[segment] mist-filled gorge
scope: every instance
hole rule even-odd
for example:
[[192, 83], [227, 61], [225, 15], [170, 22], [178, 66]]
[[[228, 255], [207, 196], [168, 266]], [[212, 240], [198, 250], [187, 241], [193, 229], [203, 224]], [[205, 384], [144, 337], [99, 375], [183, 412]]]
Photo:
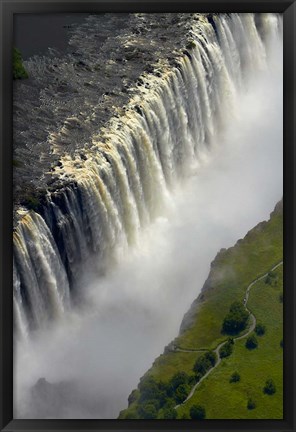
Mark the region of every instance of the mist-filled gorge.
[[[14, 418], [115, 418], [127, 405], [127, 397], [154, 360], [178, 333], [183, 316], [199, 293], [209, 272], [211, 262], [220, 249], [230, 247], [260, 221], [268, 219], [270, 213], [282, 196], [282, 132], [282, 17], [272, 15], [256, 18], [243, 14], [227, 17], [215, 17], [215, 27], [210, 22], [196, 21], [191, 32], [192, 44], [173, 71], [165, 66], [163, 76], [144, 76], [144, 87], [136, 90], [123, 120], [117, 118], [109, 123], [103, 145], [96, 127], [85, 121], [87, 131], [92, 137], [92, 145], [81, 158], [62, 154], [61, 161], [55, 172], [69, 184], [64, 196], [51, 192], [38, 208], [25, 215], [15, 233], [15, 264], [14, 307], [16, 323], [14, 389]], [[76, 140], [84, 126], [78, 116], [63, 134]], [[51, 131], [51, 142], [57, 154], [62, 127], [56, 135]]]

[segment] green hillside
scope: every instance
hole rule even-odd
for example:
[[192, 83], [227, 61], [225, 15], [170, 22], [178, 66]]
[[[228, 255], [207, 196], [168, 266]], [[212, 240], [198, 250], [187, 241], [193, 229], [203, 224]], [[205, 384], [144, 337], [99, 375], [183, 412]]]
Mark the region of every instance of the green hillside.
[[[283, 277], [283, 268], [281, 264], [272, 272], [273, 267], [282, 262], [283, 252], [283, 238], [282, 201], [276, 207], [269, 221], [260, 223], [233, 247], [219, 252], [212, 264], [210, 273], [201, 293], [184, 318], [180, 334], [165, 350], [164, 354], [158, 357], [151, 368], [141, 379], [137, 390], [133, 391], [129, 398], [129, 407], [120, 413], [119, 418], [184, 418], [190, 418], [190, 409], [195, 405], [203, 406], [207, 419], [241, 419], [245, 418], [272, 419], [279, 419], [283, 417], [282, 361], [283, 351], [281, 346], [283, 315], [282, 307]], [[243, 306], [248, 286], [254, 281], [263, 276], [250, 289], [246, 305], [251, 314], [244, 330], [239, 334], [222, 334], [222, 324], [232, 304], [237, 301]], [[208, 354], [229, 337], [233, 338], [229, 343], [231, 354], [221, 359], [221, 363], [212, 368], [218, 356]], [[265, 331], [263, 335], [257, 335], [253, 330], [248, 336], [238, 340], [236, 338], [248, 332], [252, 327], [253, 314], [257, 324], [262, 324]], [[272, 395], [263, 391], [267, 379], [272, 379], [276, 390]], [[245, 348], [246, 340], [253, 335], [257, 338], [257, 347], [253, 349]], [[240, 378], [238, 382], [231, 382], [230, 378], [235, 371]], [[182, 404], [195, 385], [197, 386], [191, 398]], [[199, 357], [199, 362], [193, 371], [194, 366]], [[207, 373], [207, 377], [201, 378]]]

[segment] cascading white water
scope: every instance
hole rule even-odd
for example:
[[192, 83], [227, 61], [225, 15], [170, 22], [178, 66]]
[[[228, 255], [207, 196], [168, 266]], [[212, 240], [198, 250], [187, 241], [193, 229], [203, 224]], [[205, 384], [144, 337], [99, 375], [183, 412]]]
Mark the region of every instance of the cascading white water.
[[[174, 195], [183, 179], [194, 174], [204, 167], [204, 163], [223, 143], [223, 131], [225, 126], [235, 119], [238, 93], [247, 89], [250, 74], [268, 68], [268, 56], [272, 41], [281, 39], [281, 17], [272, 15], [260, 16], [260, 24], [255, 25], [255, 17], [249, 14], [214, 17], [214, 26], [205, 18], [196, 22], [191, 31], [192, 46], [177, 60], [177, 68], [169, 69], [164, 66], [161, 77], [144, 74], [142, 78], [143, 84], [126, 108], [125, 114], [112, 120], [99, 135], [93, 132], [92, 143], [83, 160], [78, 152], [75, 158], [65, 155], [55, 173], [68, 184], [64, 189], [48, 194], [39, 215], [31, 210], [20, 221], [14, 235], [14, 307], [17, 332], [24, 336], [32, 329], [39, 329], [61, 316], [71, 307], [71, 302], [77, 295], [83, 298], [82, 275], [91, 267], [95, 275], [95, 265], [101, 270], [110, 262], [119, 262], [136, 245], [142, 241], [142, 232], [158, 218], [166, 214], [171, 205]], [[96, 289], [101, 290], [99, 282]]]
[[[24, 335], [27, 331], [26, 324], [31, 320], [35, 322], [39, 325], [46, 319], [55, 319], [63, 313], [65, 307], [69, 305], [70, 292], [67, 277], [56, 246], [49, 229], [42, 218], [37, 213], [33, 212], [24, 216], [17, 232], [14, 233], [14, 269], [14, 298], [15, 310], [17, 311], [18, 325]], [[21, 292], [22, 287], [19, 274], [23, 279], [23, 285], [29, 287], [25, 294]]]

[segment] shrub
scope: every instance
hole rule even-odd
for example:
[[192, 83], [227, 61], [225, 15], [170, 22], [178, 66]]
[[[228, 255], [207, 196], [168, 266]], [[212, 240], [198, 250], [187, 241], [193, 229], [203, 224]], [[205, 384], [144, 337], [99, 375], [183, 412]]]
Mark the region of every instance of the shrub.
[[216, 363], [217, 359], [216, 353], [214, 351], [210, 351], [208, 352], [204, 355], [205, 359], [209, 361], [213, 367]]
[[234, 372], [231, 376], [229, 381], [230, 383], [239, 382], [240, 380], [240, 376], [238, 372]]
[[280, 342], [280, 347], [283, 348], [283, 338]]
[[146, 419], [153, 419], [157, 418], [158, 411], [153, 401], [151, 401], [139, 406], [138, 412], [141, 418]]
[[28, 78], [28, 74], [24, 67], [22, 62], [22, 58], [21, 54], [19, 50], [15, 48], [13, 48], [13, 78], [14, 80], [19, 79]]
[[265, 334], [266, 328], [263, 324], [259, 323], [258, 323], [255, 328], [255, 333], [259, 336], [261, 336]]
[[274, 394], [276, 391], [276, 387], [274, 381], [271, 379], [267, 379], [265, 385], [263, 389], [264, 393], [270, 395]]
[[234, 335], [245, 329], [248, 321], [249, 314], [245, 309], [243, 305], [239, 302], [234, 302], [230, 307], [229, 313], [228, 313], [224, 319], [222, 327], [222, 332], [227, 334]]
[[250, 398], [248, 400], [247, 407], [250, 411], [251, 410], [256, 408], [256, 404], [254, 400]]
[[170, 381], [169, 386], [174, 392], [180, 384], [188, 384], [189, 380], [189, 376], [184, 372], [177, 372], [172, 378]]
[[233, 342], [232, 340], [228, 340], [221, 348], [219, 353], [221, 358], [223, 358], [227, 357], [231, 355], [233, 351]]
[[202, 376], [212, 367], [212, 363], [210, 357], [205, 354], [198, 358], [194, 365], [193, 370], [196, 374], [198, 374]]
[[184, 384], [180, 384], [176, 390], [175, 393], [175, 399], [177, 403], [181, 403], [184, 402], [188, 395], [190, 391], [190, 387], [188, 385]]
[[251, 350], [257, 348], [258, 344], [258, 342], [255, 336], [256, 335], [251, 335], [253, 336], [249, 336], [246, 341], [245, 345], [247, 349]]
[[268, 275], [267, 276], [265, 279], [265, 284], [267, 284], [271, 285], [272, 281], [271, 277]]
[[172, 407], [170, 408], [164, 408], [163, 413], [163, 418], [166, 419], [176, 419], [177, 417], [177, 411]]
[[273, 272], [269, 272], [266, 277], [265, 280], [265, 284], [268, 284], [272, 286], [272, 285], [276, 285], [277, 283], [277, 274]]
[[193, 419], [205, 419], [206, 417], [206, 412], [204, 407], [199, 405], [193, 405], [190, 409], [190, 418]]
[[149, 376], [141, 380], [139, 385], [140, 395], [139, 402], [141, 403], [153, 401], [158, 410], [164, 404], [167, 398], [166, 386], [160, 382], [156, 382], [153, 377]]
[[193, 387], [199, 380], [200, 379], [198, 375], [190, 375], [188, 381], [188, 385], [191, 387]]

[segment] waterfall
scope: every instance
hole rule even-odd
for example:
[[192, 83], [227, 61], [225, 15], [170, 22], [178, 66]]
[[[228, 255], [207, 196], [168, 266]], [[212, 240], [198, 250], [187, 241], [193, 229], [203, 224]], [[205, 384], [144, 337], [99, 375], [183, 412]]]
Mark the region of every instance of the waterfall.
[[[164, 213], [178, 181], [194, 172], [199, 166], [204, 157], [218, 145], [225, 121], [235, 117], [234, 102], [238, 89], [247, 85], [247, 78], [250, 72], [265, 69], [271, 40], [281, 34], [281, 17], [274, 15], [231, 14], [209, 18], [205, 16], [193, 22], [190, 32], [190, 45], [176, 59], [176, 65], [173, 69], [163, 65], [159, 75], [144, 73], [137, 91], [125, 107], [124, 113], [113, 119], [98, 133], [94, 126], [92, 133], [92, 142], [83, 155], [77, 151], [75, 155], [63, 155], [54, 173], [65, 183], [65, 187], [59, 190], [47, 192], [38, 211], [25, 211], [14, 232], [14, 312], [16, 330], [23, 335], [53, 319], [57, 319], [69, 307], [78, 288], [75, 283], [86, 262], [91, 259], [103, 267], [105, 262], [127, 252], [130, 245], [137, 243], [140, 230]], [[71, 125], [75, 119], [67, 119], [63, 128], [48, 140], [58, 141], [58, 135], [66, 133], [71, 140]]]

